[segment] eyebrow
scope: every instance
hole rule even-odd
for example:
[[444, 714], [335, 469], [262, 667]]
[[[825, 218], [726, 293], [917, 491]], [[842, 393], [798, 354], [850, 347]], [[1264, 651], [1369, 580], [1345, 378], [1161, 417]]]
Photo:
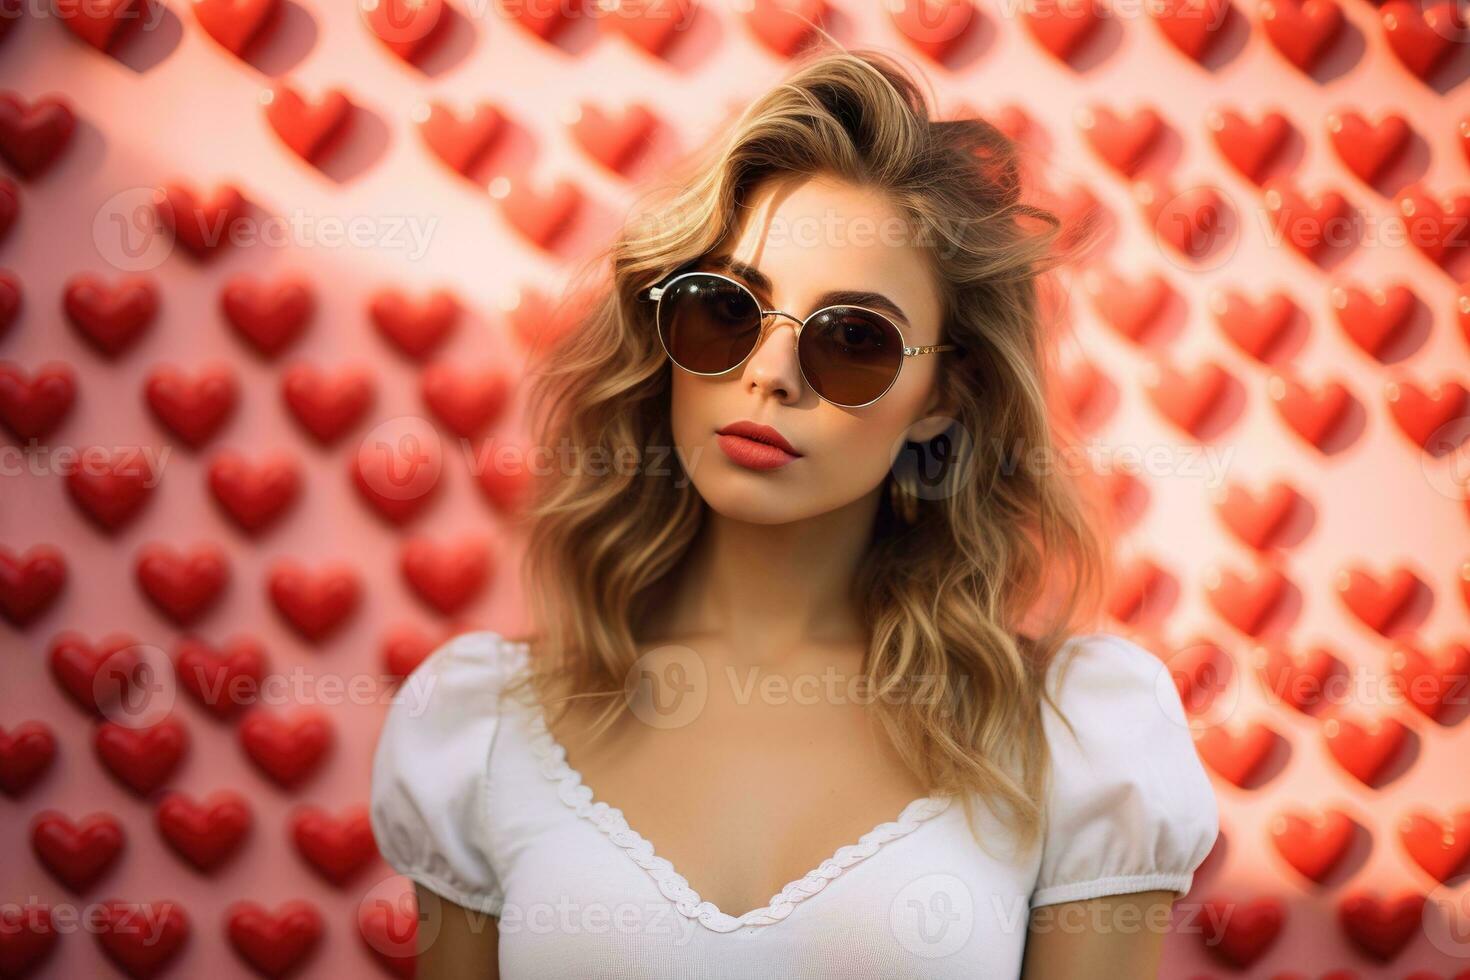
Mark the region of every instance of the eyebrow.
[[[899, 305], [883, 294], [866, 290], [830, 290], [818, 297], [814, 309], [840, 305], [861, 306], [880, 311], [893, 317], [902, 327], [911, 328], [910, 322]], [[705, 257], [699, 264], [709, 271], [723, 271], [743, 280], [768, 296], [773, 292], [771, 280], [757, 268], [727, 255]]]

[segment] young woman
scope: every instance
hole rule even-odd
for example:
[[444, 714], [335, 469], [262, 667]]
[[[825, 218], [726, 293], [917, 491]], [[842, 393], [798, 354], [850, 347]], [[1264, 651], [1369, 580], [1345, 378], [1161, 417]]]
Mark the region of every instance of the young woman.
[[372, 827], [386, 861], [416, 884], [420, 978], [1137, 978], [1155, 975], [1172, 908], [1217, 837], [1217, 808], [1162, 661], [1130, 639], [1094, 628], [1106, 539], [1056, 459], [1039, 279], [1060, 253], [1057, 216], [1022, 202], [1018, 148], [985, 121], [936, 121], [913, 77], [881, 53], [820, 50], [753, 104], [690, 173], [630, 223], [611, 250], [610, 284], [541, 362], [531, 402], [543, 465], [530, 515], [525, 582], [538, 631], [520, 640], [485, 629], [446, 642], [407, 678], [379, 737], [372, 779]]

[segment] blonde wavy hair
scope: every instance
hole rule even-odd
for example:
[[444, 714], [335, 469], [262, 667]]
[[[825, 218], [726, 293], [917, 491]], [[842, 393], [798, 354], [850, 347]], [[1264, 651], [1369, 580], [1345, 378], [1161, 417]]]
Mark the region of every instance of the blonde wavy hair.
[[[952, 399], [966, 457], [947, 468], [941, 490], [899, 508], [885, 495], [851, 595], [870, 637], [863, 680], [895, 749], [933, 794], [959, 794], [973, 826], [972, 795], [984, 800], [1024, 848], [1039, 839], [1048, 761], [1042, 721], [1046, 669], [1067, 639], [1087, 626], [1101, 604], [1106, 546], [1098, 527], [1106, 521], [1076, 478], [1034, 460], [1058, 458], [1063, 420], [1048, 407], [1051, 339], [1041, 277], [1068, 258], [1071, 236], [1056, 213], [1022, 201], [1023, 148], [987, 120], [933, 118], [925, 92], [899, 63], [885, 53], [826, 45], [808, 50], [781, 81], [739, 114], [723, 137], [697, 152], [645, 197], [610, 246], [594, 258], [558, 314], [565, 323], [532, 349], [527, 406], [533, 444], [603, 465], [575, 465], [535, 478], [524, 514], [526, 538], [523, 583], [534, 621], [532, 668], [523, 678], [558, 718], [575, 699], [607, 701], [592, 729], [595, 738], [629, 708], [623, 684], [638, 658], [640, 630], [676, 582], [707, 507], [671, 451], [670, 365], [640, 292], [709, 252], [736, 227], [738, 209], [754, 187], [765, 179], [822, 173], [883, 190], [922, 234], [943, 299], [945, 339], [966, 351], [941, 363], [937, 381]], [[920, 699], [886, 696], [920, 678], [941, 678], [957, 698]], [[609, 465], [619, 459], [647, 461], [648, 467]]]

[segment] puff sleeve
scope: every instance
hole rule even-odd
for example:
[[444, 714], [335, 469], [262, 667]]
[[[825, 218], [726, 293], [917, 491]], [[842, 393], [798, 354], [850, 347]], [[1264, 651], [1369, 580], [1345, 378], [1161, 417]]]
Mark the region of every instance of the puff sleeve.
[[477, 911], [499, 915], [504, 896], [486, 844], [483, 797], [489, 751], [499, 725], [498, 694], [504, 675], [504, 658], [498, 634], [482, 631], [459, 635], [434, 650], [403, 680], [390, 705], [373, 754], [370, 796], [370, 826], [380, 852], [394, 870], [451, 901]]
[[1040, 866], [1030, 905], [1036, 906], [1151, 890], [1189, 891], [1194, 872], [1211, 850], [1218, 832], [1218, 809], [1213, 789], [1197, 755], [1178, 693], [1162, 660], [1129, 639], [1107, 632], [1075, 637], [1060, 653], [1047, 674], [1053, 697], [1075, 732], [1069, 731], [1049, 705], [1044, 705], [1044, 727], [1052, 758]]

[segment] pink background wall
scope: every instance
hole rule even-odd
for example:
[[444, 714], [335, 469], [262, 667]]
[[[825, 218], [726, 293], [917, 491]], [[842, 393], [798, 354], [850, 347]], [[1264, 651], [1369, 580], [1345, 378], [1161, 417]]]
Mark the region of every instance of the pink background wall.
[[[724, 113], [780, 76], [786, 59], [756, 37], [746, 3], [705, 2], [657, 56], [605, 28], [609, 15], [572, 24], [545, 43], [487, 1], [448, 8], [435, 45], [412, 65], [387, 49], [351, 4], [290, 3], [242, 60], [208, 37], [189, 4], [154, 7], [143, 28], [100, 52], [38, 3], [0, 41], [0, 85], [29, 100], [59, 92], [78, 117], [70, 143], [44, 175], [15, 179], [20, 213], [0, 244], [0, 264], [20, 282], [24, 307], [0, 340], [0, 355], [29, 378], [45, 361], [63, 361], [75, 375], [75, 403], [22, 467], [9, 426], [0, 504], [0, 563], [47, 544], [64, 555], [68, 583], [30, 622], [0, 621], [0, 727], [40, 720], [55, 734], [56, 760], [24, 794], [0, 797], [2, 900], [77, 909], [108, 898], [179, 902], [193, 926], [172, 974], [247, 975], [224, 930], [232, 902], [307, 900], [322, 914], [323, 937], [304, 975], [377, 971], [357, 928], [360, 911], [406, 887], [374, 856], [341, 887], [320, 876], [291, 841], [292, 819], [309, 804], [362, 824], [372, 744], [392, 678], [387, 641], [406, 628], [420, 651], [456, 626], [519, 627], [516, 538], [474, 480], [473, 449], [520, 440], [519, 402], [511, 401], [464, 441], [424, 406], [420, 375], [435, 361], [515, 381], [525, 353], [512, 324], [521, 297], [548, 292], [638, 198], [638, 181], [717, 128]], [[1393, 415], [1389, 386], [1468, 383], [1470, 235], [1463, 222], [1443, 263], [1396, 238], [1400, 194], [1415, 181], [1470, 216], [1470, 47], [1456, 40], [1436, 70], [1421, 79], [1391, 49], [1382, 11], [1361, 0], [1326, 1], [1346, 22], [1307, 72], [1291, 64], [1266, 34], [1272, 4], [1237, 4], [1200, 62], [1170, 44], [1144, 4], [1121, 4], [1066, 61], [1045, 51], [1012, 4], [983, 3], [938, 60], [914, 44], [881, 4], [843, 0], [831, 5], [826, 27], [843, 42], [893, 50], [921, 66], [947, 111], [1021, 109], [1033, 121], [1025, 137], [1051, 156], [1056, 187], [1086, 186], [1111, 216], [1107, 249], [1069, 281], [1067, 361], [1101, 373], [1081, 415], [1105, 465], [1114, 450], [1142, 454], [1147, 468], [1123, 503], [1136, 597], [1120, 584], [1114, 627], [1182, 664], [1213, 643], [1226, 680], [1199, 724], [1261, 722], [1279, 737], [1244, 788], [1212, 769], [1222, 806], [1222, 840], [1180, 908], [1181, 921], [1209, 900], [1233, 903], [1235, 967], [1210, 954], [1199, 932], [1171, 938], [1166, 977], [1354, 973], [1359, 977], [1452, 976], [1470, 968], [1470, 880], [1463, 862], [1438, 880], [1412, 857], [1400, 828], [1415, 813], [1460, 823], [1449, 849], [1470, 847], [1469, 731], [1461, 682], [1437, 721], [1395, 695], [1390, 681], [1397, 643], [1439, 653], [1469, 642], [1470, 550], [1463, 450], [1427, 455]], [[139, 794], [116, 780], [92, 748], [96, 723], [52, 679], [51, 645], [69, 628], [90, 642], [121, 632], [166, 659], [187, 631], [215, 645], [240, 635], [259, 641], [274, 673], [304, 682], [286, 700], [312, 703], [334, 731], [331, 752], [293, 789], [267, 778], [242, 749], [238, 720], [216, 720], [182, 692], [173, 714], [188, 732], [188, 753], [157, 789]], [[1284, 178], [1308, 193], [1339, 191], [1360, 215], [1356, 242], [1318, 263], [1278, 240], [1260, 186], [1228, 163], [1209, 128], [1213, 112], [1283, 113], [1293, 132], [1259, 176]], [[133, 520], [107, 534], [81, 511], [44, 449], [93, 446], [167, 448], [160, 481]], [[230, 246], [200, 263], [154, 225], [150, 189], [177, 180], [204, 194], [230, 183], [250, 201], [252, 221], [296, 223], [286, 241]], [[435, 497], [401, 526], [387, 521], [352, 488], [347, 469], [360, 447], [413, 430], [438, 443], [444, 466]], [[126, 266], [153, 279], [162, 301], [156, 319], [128, 350], [106, 359], [67, 322], [61, 299], [72, 277], [89, 272], [116, 283]], [[235, 789], [253, 810], [253, 831], [217, 872], [200, 874], [176, 856], [154, 827], [157, 802], [171, 790], [198, 797]], [[290, 272], [310, 281], [317, 312], [298, 339], [275, 357], [255, 352], [222, 319], [219, 293], [241, 273], [270, 280]], [[295, 504], [266, 529], [248, 535], [224, 515], [207, 488], [209, 462], [224, 450], [287, 453], [301, 479]], [[357, 609], [320, 643], [304, 639], [273, 606], [266, 578], [278, 558], [349, 564], [362, 589]], [[52, 807], [72, 819], [111, 813], [127, 837], [115, 866], [77, 894], [48, 872], [29, 846], [33, 818]], [[186, 445], [149, 410], [144, 388], [161, 365], [193, 371], [217, 362], [238, 384], [235, 412], [197, 449]], [[228, 564], [228, 585], [187, 627], [162, 613], [136, 583], [140, 548], [217, 545]], [[282, 377], [299, 364], [366, 369], [376, 395], [365, 415], [327, 446], [307, 436], [281, 397]], [[289, 151], [267, 122], [259, 97], [279, 77], [308, 94], [336, 86], [356, 104], [351, 129], [314, 166]], [[390, 346], [369, 321], [368, 302], [386, 287], [452, 290], [464, 312], [443, 345], [419, 361]], [[399, 571], [406, 541], [480, 542], [492, 566], [481, 588], [450, 614], [426, 604]], [[442, 164], [416, 131], [415, 108], [438, 99], [461, 111], [478, 100], [498, 107], [508, 125], [469, 180]], [[1352, 684], [1342, 702], [1301, 711], [1274, 698], [1253, 668], [1256, 644], [1269, 640], [1296, 654], [1325, 647]], [[1193, 259], [1160, 242], [1133, 182], [1164, 178], [1175, 191], [1214, 187], [1226, 233]], [[1339, 906], [1361, 893], [1428, 895], [1426, 917], [1387, 963], [1366, 956], [1338, 920]], [[595, 161], [565, 122], [583, 102], [615, 111], [640, 102], [658, 119], [650, 147], [620, 174]], [[1292, 431], [1270, 395], [1277, 374], [1348, 388], [1356, 408], [1324, 453]], [[1316, 809], [1339, 810], [1355, 823], [1350, 844], [1320, 884], [1305, 878], [1272, 842], [1277, 821]], [[1400, 720], [1412, 734], [1375, 786], [1351, 776], [1327, 749], [1337, 713]], [[1328, 115], [1400, 113], [1412, 134], [1373, 184], [1354, 174], [1329, 140]], [[1233, 343], [1211, 311], [1229, 290], [1257, 300], [1279, 289], [1301, 312], [1275, 353], [1257, 358]], [[515, 227], [487, 189], [571, 182], [581, 199], [560, 236], [537, 244]], [[1157, 369], [1218, 365], [1231, 379], [1192, 434], [1172, 421], [1151, 383]], [[1091, 146], [1081, 113], [1156, 109], [1163, 129], [1124, 175]], [[1227, 490], [1258, 492], [1276, 480], [1291, 486], [1297, 502], [1261, 549], [1231, 529], [1216, 502]], [[1334, 290], [1403, 288], [1417, 297], [1371, 353], [1352, 338], [1380, 324], [1337, 316]], [[1353, 570], [1417, 578], [1374, 627], [1336, 593]], [[1216, 584], [1260, 566], [1285, 576], [1280, 595], [1257, 597], [1259, 623], [1233, 616]], [[37, 975], [114, 976], [92, 936], [72, 930]], [[1150, 275], [1171, 287], [1162, 307], [1130, 311], [1107, 299], [1110, 273], [1133, 301]], [[1470, 424], [1468, 402], [1420, 424], [1457, 446]], [[368, 232], [361, 244], [323, 243], [317, 232], [356, 219]], [[368, 678], [367, 694], [343, 697], [320, 686], [332, 678]], [[404, 235], [411, 226], [428, 236], [420, 253]], [[1190, 381], [1175, 402], [1207, 387]]]

